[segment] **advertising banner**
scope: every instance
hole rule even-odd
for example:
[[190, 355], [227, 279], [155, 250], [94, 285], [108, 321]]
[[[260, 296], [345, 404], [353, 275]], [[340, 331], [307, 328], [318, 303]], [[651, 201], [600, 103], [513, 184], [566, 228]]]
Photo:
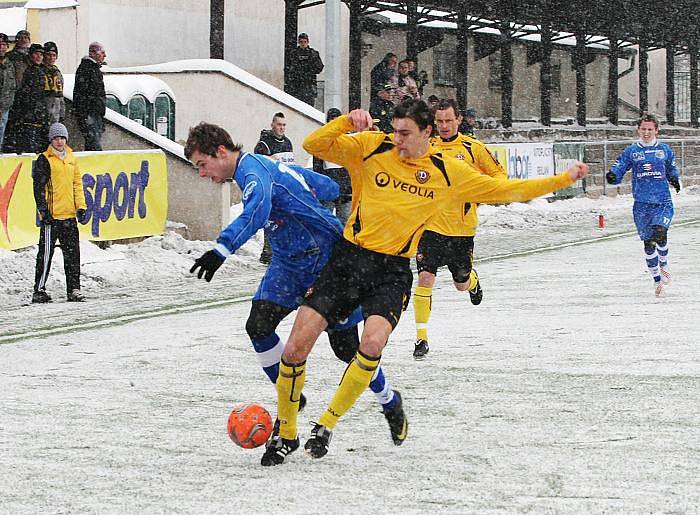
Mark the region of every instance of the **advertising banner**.
[[[148, 235], [162, 234], [166, 221], [168, 205], [168, 187], [165, 155], [160, 151], [141, 151], [135, 151], [75, 153], [81, 174], [87, 209], [87, 219], [79, 225], [81, 239], [96, 240], [114, 240]], [[38, 217], [33, 193], [32, 166], [37, 156], [2, 156], [0, 160], [0, 248], [12, 250], [36, 244], [38, 240]]]

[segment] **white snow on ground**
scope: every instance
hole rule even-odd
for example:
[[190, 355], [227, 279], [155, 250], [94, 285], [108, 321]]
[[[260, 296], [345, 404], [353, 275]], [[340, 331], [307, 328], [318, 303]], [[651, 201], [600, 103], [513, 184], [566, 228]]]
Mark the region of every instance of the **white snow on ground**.
[[[371, 393], [366, 393], [336, 428], [328, 457], [313, 462], [297, 451], [284, 466], [264, 470], [259, 464], [261, 449], [245, 451], [234, 446], [224, 432], [228, 413], [236, 402], [259, 402], [274, 411], [274, 390], [262, 374], [243, 327], [250, 306], [246, 299], [264, 270], [256, 261], [261, 241], [253, 241], [224, 265], [210, 284], [192, 279], [186, 270], [212, 242], [187, 242], [173, 233], [103, 250], [85, 243], [83, 274], [86, 304], [65, 303], [59, 250], [48, 286], [56, 301], [49, 305], [28, 305], [36, 251], [0, 252], [0, 336], [16, 335], [0, 348], [0, 512], [120, 512], [222, 513], [227, 512], [376, 513], [697, 513], [700, 509], [700, 352], [700, 328], [694, 315], [700, 308], [700, 194], [691, 188], [674, 197], [677, 218], [670, 234], [673, 281], [656, 300], [636, 234], [605, 238], [632, 230], [630, 197], [480, 207], [481, 227], [476, 240], [479, 272], [485, 289], [484, 302], [476, 308], [451, 286], [447, 270], [440, 273], [435, 287], [430, 332], [431, 351], [426, 361], [415, 362], [411, 355], [415, 335], [412, 308], [404, 315], [382, 358], [388, 378], [403, 393], [410, 425], [407, 443], [396, 448]], [[322, 337], [309, 360], [306, 389], [310, 404], [299, 419], [302, 441], [328, 402], [344, 370]], [[116, 317], [231, 298], [230, 305], [118, 323]], [[22, 337], [21, 332], [104, 319], [108, 326], [70, 330], [44, 337]], [[590, 239], [594, 242], [509, 258], [493, 256]], [[596, 228], [600, 211], [606, 216], [606, 230]], [[284, 339], [292, 324], [288, 318], [279, 330]]]

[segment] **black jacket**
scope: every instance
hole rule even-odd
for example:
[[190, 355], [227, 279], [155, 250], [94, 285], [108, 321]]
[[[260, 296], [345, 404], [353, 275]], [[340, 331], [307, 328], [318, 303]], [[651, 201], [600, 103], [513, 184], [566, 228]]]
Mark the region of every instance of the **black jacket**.
[[73, 94], [73, 108], [79, 121], [84, 121], [88, 116], [103, 117], [105, 113], [105, 92], [103, 75], [100, 68], [102, 66], [88, 57], [83, 57], [75, 75], [75, 84]]
[[271, 130], [261, 130], [260, 138], [254, 149], [254, 153], [269, 156], [274, 156], [282, 162], [288, 163], [294, 161], [293, 148], [291, 141], [284, 135], [281, 139], [277, 138]]
[[312, 85], [316, 85], [316, 75], [323, 71], [324, 65], [317, 50], [310, 47], [304, 49], [298, 47], [291, 53], [290, 60], [290, 78], [293, 85], [299, 87]]
[[17, 122], [37, 126], [44, 126], [47, 122], [47, 112], [44, 100], [45, 75], [42, 65], [32, 64], [24, 72], [23, 79], [16, 93], [13, 106], [13, 114]]

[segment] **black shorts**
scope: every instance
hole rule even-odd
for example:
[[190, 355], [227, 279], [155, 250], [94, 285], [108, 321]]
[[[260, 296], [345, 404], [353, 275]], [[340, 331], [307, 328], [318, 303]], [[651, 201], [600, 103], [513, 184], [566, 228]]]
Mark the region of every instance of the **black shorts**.
[[447, 265], [452, 275], [454, 281], [459, 283], [466, 282], [472, 269], [474, 236], [447, 236], [431, 231], [425, 231], [419, 243], [416, 256], [416, 261], [418, 272], [426, 271], [436, 275], [439, 267]]
[[347, 318], [357, 306], [361, 305], [365, 319], [372, 315], [382, 316], [395, 328], [410, 296], [413, 278], [408, 258], [393, 256], [366, 250], [341, 238], [336, 244], [326, 265], [302, 302], [321, 314], [331, 326]]

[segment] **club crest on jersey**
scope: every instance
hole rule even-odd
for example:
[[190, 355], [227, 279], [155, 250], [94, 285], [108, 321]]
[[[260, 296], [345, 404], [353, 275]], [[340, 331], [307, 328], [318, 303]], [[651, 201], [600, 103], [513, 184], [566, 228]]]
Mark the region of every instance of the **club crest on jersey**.
[[380, 172], [376, 174], [375, 179], [375, 183], [380, 187], [385, 187], [390, 183], [390, 179], [389, 175], [385, 172]]
[[251, 182], [247, 184], [244, 190], [242, 195], [242, 199], [243, 201], [247, 201], [249, 197], [257, 185], [257, 181], [251, 181]]
[[665, 154], [664, 150], [656, 150], [655, 155], [657, 158], [661, 159], [665, 159]]
[[458, 153], [460, 154], [456, 154], [454, 157], [459, 160], [464, 160], [465, 158], [464, 154]]
[[423, 184], [424, 184], [430, 179], [430, 175], [428, 171], [426, 170], [417, 170], [415, 174], [415, 177], [418, 183]]

